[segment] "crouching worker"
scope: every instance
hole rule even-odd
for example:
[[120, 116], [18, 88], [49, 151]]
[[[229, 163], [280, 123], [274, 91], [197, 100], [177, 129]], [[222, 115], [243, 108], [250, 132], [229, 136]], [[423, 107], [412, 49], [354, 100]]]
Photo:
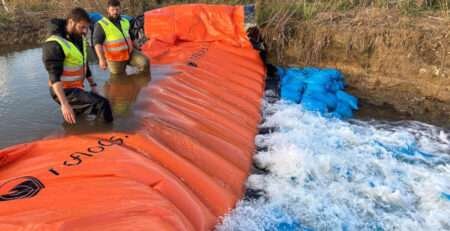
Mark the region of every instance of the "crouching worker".
[[[52, 97], [57, 103], [61, 105], [61, 110], [65, 121], [70, 124], [76, 124], [76, 115], [84, 113], [93, 114], [109, 123], [113, 121], [112, 111], [108, 100], [97, 94], [96, 84], [93, 78], [87, 62], [87, 44], [84, 38], [90, 23], [89, 16], [85, 10], [81, 8], [74, 8], [69, 14], [66, 20], [60, 19], [51, 19], [49, 26], [50, 36], [43, 45], [43, 61], [49, 76], [49, 81], [50, 93]], [[84, 82], [86, 79], [89, 83], [91, 92], [84, 91]]]
[[104, 17], [96, 23], [93, 34], [96, 53], [99, 60], [99, 65], [102, 70], [108, 68], [112, 75], [120, 75], [125, 74], [126, 66], [129, 65], [136, 67], [140, 72], [149, 73], [149, 59], [136, 49], [134, 49], [132, 39], [130, 36], [130, 22], [126, 19], [121, 17], [121, 6], [119, 0], [109, 0], [107, 7], [107, 17]]

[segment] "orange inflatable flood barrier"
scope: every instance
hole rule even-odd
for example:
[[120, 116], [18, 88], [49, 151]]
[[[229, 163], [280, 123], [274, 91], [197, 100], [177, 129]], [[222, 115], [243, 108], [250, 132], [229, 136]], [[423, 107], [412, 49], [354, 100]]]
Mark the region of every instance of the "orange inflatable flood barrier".
[[231, 210], [244, 193], [244, 184], [249, 173], [253, 154], [255, 149], [254, 140], [260, 120], [260, 105], [264, 89], [265, 69], [257, 51], [252, 48], [243, 27], [244, 19], [243, 6], [191, 5], [179, 5], [145, 12], [145, 33], [151, 39], [143, 46], [143, 52], [151, 58], [152, 65], [169, 65], [173, 71], [166, 78], [154, 80], [142, 88], [133, 109], [139, 121], [137, 129], [127, 132], [111, 132], [53, 137], [14, 146], [0, 150], [0, 230], [212, 230], [222, 215]]

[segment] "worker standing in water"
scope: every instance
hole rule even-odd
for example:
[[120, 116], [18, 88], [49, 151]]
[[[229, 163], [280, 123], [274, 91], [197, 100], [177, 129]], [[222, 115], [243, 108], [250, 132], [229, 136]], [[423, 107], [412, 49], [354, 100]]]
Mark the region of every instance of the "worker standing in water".
[[137, 50], [138, 49], [133, 48], [133, 43], [130, 36], [130, 22], [126, 19], [121, 17], [121, 6], [119, 0], [109, 0], [107, 7], [107, 16], [98, 21], [94, 28], [94, 32], [93, 34], [94, 38], [95, 50], [99, 60], [99, 65], [102, 70], [108, 68], [112, 74], [125, 74], [126, 65], [130, 65], [136, 67], [140, 72], [149, 73], [149, 59]]
[[[81, 8], [74, 8], [69, 14], [66, 20], [62, 19], [51, 19], [49, 26], [50, 36], [43, 45], [43, 61], [46, 69], [49, 75], [49, 81], [50, 93], [52, 97], [57, 103], [61, 105], [61, 110], [65, 121], [70, 124], [75, 124], [77, 120], [75, 115], [83, 113], [93, 114], [107, 122], [112, 122], [113, 118], [111, 108], [107, 99], [97, 94], [96, 84], [93, 78], [87, 62], [87, 43], [84, 37], [89, 26], [90, 21], [89, 16], [85, 10]], [[84, 90], [84, 82], [86, 78], [89, 83], [92, 92], [88, 92]]]

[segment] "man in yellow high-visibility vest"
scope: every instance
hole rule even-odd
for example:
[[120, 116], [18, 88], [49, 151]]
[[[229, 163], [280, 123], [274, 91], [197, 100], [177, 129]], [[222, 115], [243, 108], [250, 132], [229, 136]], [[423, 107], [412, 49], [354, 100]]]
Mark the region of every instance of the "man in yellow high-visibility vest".
[[102, 70], [108, 68], [112, 74], [124, 74], [127, 64], [136, 67], [141, 72], [149, 72], [149, 59], [132, 46], [133, 44], [130, 35], [130, 22], [126, 19], [121, 17], [121, 6], [119, 0], [109, 0], [107, 8], [107, 17], [104, 17], [95, 24], [93, 38], [95, 46], [95, 50], [99, 60], [99, 65]]
[[[49, 75], [48, 83], [50, 88], [50, 93], [52, 97], [57, 103], [61, 105], [61, 110], [65, 121], [71, 124], [76, 124], [76, 114], [81, 113], [86, 113], [93, 114], [107, 122], [112, 122], [113, 118], [111, 108], [107, 99], [97, 94], [96, 84], [93, 79], [87, 61], [87, 43], [84, 38], [90, 22], [89, 16], [85, 10], [81, 8], [73, 8], [67, 18], [67, 20], [61, 19], [52, 19], [49, 24], [49, 29], [50, 35], [43, 45], [43, 54], [42, 56], [45, 67]], [[84, 80], [88, 80], [92, 92], [84, 91]]]

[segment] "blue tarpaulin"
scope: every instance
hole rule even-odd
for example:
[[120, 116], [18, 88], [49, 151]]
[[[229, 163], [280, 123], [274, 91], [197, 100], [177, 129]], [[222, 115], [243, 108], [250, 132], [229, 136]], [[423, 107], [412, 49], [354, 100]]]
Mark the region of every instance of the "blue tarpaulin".
[[97, 12], [90, 12], [89, 15], [90, 19], [92, 23], [95, 23], [103, 18], [103, 15], [101, 13]]
[[[94, 24], [98, 21], [102, 19], [103, 17], [103, 15], [101, 13], [97, 12], [90, 12], [89, 15], [91, 22]], [[121, 17], [127, 19], [129, 21], [130, 21], [134, 18], [131, 16], [125, 15], [121, 15]]]

